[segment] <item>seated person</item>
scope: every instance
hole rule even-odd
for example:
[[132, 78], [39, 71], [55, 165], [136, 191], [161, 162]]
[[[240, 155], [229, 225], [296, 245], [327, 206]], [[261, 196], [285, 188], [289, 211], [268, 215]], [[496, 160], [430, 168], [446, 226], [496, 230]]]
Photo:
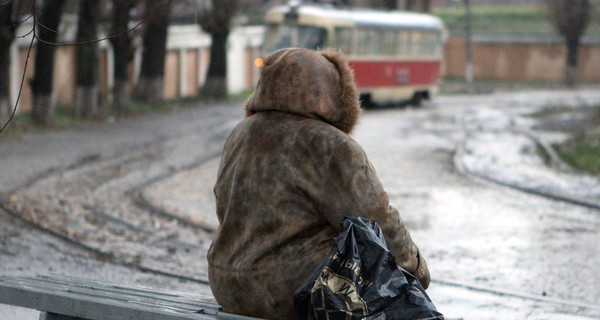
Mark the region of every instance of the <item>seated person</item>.
[[383, 231], [386, 242], [398, 265], [416, 276], [425, 289], [429, 283], [429, 271], [424, 261], [396, 209], [390, 206], [387, 195], [364, 151], [350, 136], [357, 122], [360, 112], [358, 96], [352, 72], [343, 56], [337, 52], [292, 48], [277, 50], [266, 58], [257, 87], [245, 105], [246, 117], [236, 127], [226, 141], [214, 190], [216, 197], [217, 213], [220, 225], [208, 254], [210, 287], [217, 301], [226, 312], [269, 319], [292, 319], [294, 315], [293, 293], [326, 257], [333, 247], [333, 239], [341, 230], [341, 222], [345, 216], [361, 216], [377, 222]]

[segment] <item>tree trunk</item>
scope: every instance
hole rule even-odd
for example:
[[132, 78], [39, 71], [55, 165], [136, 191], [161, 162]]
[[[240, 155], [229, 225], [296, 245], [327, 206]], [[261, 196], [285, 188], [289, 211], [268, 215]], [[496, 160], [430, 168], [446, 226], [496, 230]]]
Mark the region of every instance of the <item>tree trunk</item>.
[[34, 122], [43, 125], [47, 125], [53, 122], [54, 118], [55, 106], [52, 100], [54, 61], [55, 46], [44, 42], [56, 43], [57, 33], [53, 30], [58, 30], [64, 0], [45, 0], [39, 21], [44, 27], [38, 27], [37, 35], [42, 41], [37, 42], [35, 61], [34, 77], [31, 83], [33, 96], [32, 114], [31, 115]]
[[422, 6], [421, 11], [423, 12], [430, 13], [431, 11], [431, 0], [422, 0]]
[[227, 65], [227, 43], [228, 31], [220, 30], [211, 34], [212, 41], [210, 55], [210, 63], [205, 83], [201, 91], [201, 95], [203, 98], [216, 99], [223, 99], [227, 97], [227, 83], [226, 79]]
[[405, 10], [410, 11], [415, 11], [417, 8], [418, 0], [406, 0], [405, 5]]
[[98, 70], [99, 61], [98, 46], [97, 42], [85, 43], [96, 39], [98, 35], [97, 28], [97, 14], [99, 7], [100, 0], [81, 0], [80, 5], [77, 34], [77, 42], [83, 42], [76, 47], [77, 67], [77, 72], [76, 93], [74, 115], [77, 118], [84, 118], [93, 116], [98, 114], [99, 75]]
[[384, 4], [384, 8], [388, 10], [397, 10], [398, 8], [398, 1], [396, 0], [385, 0]]
[[9, 120], [12, 112], [12, 107], [10, 103], [10, 99], [6, 96], [0, 96], [0, 130], [2, 130], [5, 126]]
[[136, 91], [136, 97], [141, 100], [153, 104], [161, 103], [164, 99], [164, 90], [163, 86], [164, 70], [166, 51], [166, 41], [169, 22], [169, 1], [159, 0], [149, 0], [147, 3], [147, 9], [146, 16], [150, 19], [145, 30], [143, 42], [142, 63], [140, 74], [140, 79]]
[[580, 44], [579, 39], [572, 39], [566, 41], [567, 52], [566, 65], [566, 69], [565, 80], [567, 85], [572, 88], [576, 85], [578, 78], [578, 58], [579, 48]]
[[19, 10], [13, 6], [13, 2], [11, 1], [5, 4], [0, 4], [0, 130], [10, 118], [12, 111], [10, 97], [10, 69], [9, 67], [11, 62], [10, 57], [10, 48], [15, 36], [16, 22], [13, 18], [13, 10]]
[[212, 0], [212, 10], [204, 10], [201, 14], [200, 23], [204, 31], [208, 32], [211, 36], [210, 64], [207, 73], [206, 80], [203, 86], [200, 90], [200, 96], [204, 98], [213, 99], [223, 99], [227, 97], [227, 40], [231, 26], [231, 19], [235, 15], [239, 8], [239, 1], [229, 0]]
[[593, 11], [592, 5], [590, 0], [548, 0], [546, 5], [548, 6], [551, 20], [557, 30], [564, 38], [567, 52], [565, 74], [565, 83], [571, 87], [575, 87], [578, 76], [578, 59], [580, 40], [589, 26]]
[[[9, 83], [10, 75], [10, 50], [12, 39], [5, 37], [8, 33], [8, 26], [4, 24], [5, 20], [0, 20], [0, 27], [0, 128], [2, 128], [9, 118], [11, 113], [10, 100], [10, 87]], [[2, 16], [2, 5], [0, 8], [0, 19], [4, 18]]]
[[[404, 3], [404, 10], [411, 11], [431, 12], [431, 0], [405, 0]], [[393, 1], [385, 1], [388, 2], [395, 2]]]
[[113, 106], [115, 110], [120, 112], [130, 110], [131, 106], [130, 97], [129, 74], [129, 65], [133, 55], [130, 35], [124, 32], [128, 31], [129, 16], [129, 12], [133, 5], [133, 0], [113, 0], [114, 7], [112, 33], [119, 36], [111, 38], [111, 43], [113, 47], [113, 57], [114, 65], [113, 74], [114, 78], [113, 97]]
[[115, 78], [114, 82], [113, 93], [113, 106], [115, 110], [119, 112], [123, 112], [131, 110], [131, 100], [129, 80], [125, 79], [119, 79]]

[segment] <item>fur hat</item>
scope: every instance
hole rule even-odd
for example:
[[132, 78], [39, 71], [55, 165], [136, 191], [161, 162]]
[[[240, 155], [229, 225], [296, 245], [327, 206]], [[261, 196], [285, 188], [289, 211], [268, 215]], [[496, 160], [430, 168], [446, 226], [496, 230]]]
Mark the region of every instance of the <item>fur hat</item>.
[[324, 51], [319, 51], [297, 48], [289, 48], [276, 51], [266, 57], [260, 75], [259, 81], [254, 92], [245, 105], [247, 117], [261, 111], [280, 111], [298, 114], [324, 121], [349, 134], [355, 127], [361, 110], [353, 73], [346, 60], [340, 52], [330, 50]]

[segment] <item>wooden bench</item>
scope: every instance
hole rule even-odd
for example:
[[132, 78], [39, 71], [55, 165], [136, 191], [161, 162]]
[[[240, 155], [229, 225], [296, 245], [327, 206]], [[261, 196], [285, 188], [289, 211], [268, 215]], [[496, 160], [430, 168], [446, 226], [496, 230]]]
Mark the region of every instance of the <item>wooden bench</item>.
[[0, 304], [12, 305], [41, 311], [40, 320], [118, 320], [123, 319], [160, 320], [201, 319], [220, 319], [243, 320], [258, 319], [223, 312], [212, 297], [180, 293], [158, 291], [142, 287], [129, 287], [86, 279], [60, 276], [15, 277], [1, 276], [0, 281]]

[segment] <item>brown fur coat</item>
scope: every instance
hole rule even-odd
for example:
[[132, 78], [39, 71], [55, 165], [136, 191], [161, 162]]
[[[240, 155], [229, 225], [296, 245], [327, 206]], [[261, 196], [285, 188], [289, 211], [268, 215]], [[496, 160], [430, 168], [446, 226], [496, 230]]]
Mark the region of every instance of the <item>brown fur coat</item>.
[[256, 90], [246, 105], [247, 116], [233, 131], [226, 142], [215, 187], [218, 217], [220, 225], [208, 255], [210, 284], [215, 297], [225, 311], [257, 317], [288, 319], [293, 318], [293, 294], [295, 290], [332, 249], [332, 239], [339, 233], [343, 216], [358, 215], [376, 221], [382, 228], [386, 241], [398, 264], [416, 275], [426, 287], [429, 281], [429, 273], [397, 210], [389, 205], [387, 196], [375, 172], [364, 151], [349, 135], [356, 124], [360, 111], [357, 93], [351, 70], [340, 53], [328, 51], [319, 52], [302, 49], [284, 49], [275, 52], [266, 58]]

